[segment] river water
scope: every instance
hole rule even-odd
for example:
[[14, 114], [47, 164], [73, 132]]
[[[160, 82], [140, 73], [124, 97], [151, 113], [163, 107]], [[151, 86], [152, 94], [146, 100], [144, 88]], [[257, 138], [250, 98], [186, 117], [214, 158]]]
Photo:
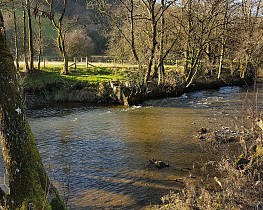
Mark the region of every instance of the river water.
[[[40, 151], [42, 159], [51, 179], [60, 192], [70, 209], [141, 209], [148, 205], [160, 202], [160, 197], [172, 191], [176, 191], [182, 187], [180, 183], [175, 181], [176, 178], [189, 176], [189, 172], [184, 168], [191, 168], [199, 163], [211, 159], [211, 154], [200, 148], [199, 141], [194, 138], [196, 131], [202, 127], [213, 128], [218, 128], [222, 126], [231, 126], [235, 116], [239, 116], [247, 94], [250, 99], [254, 97], [252, 93], [247, 93], [246, 89], [238, 87], [224, 87], [217, 90], [208, 90], [184, 94], [180, 97], [148, 101], [140, 106], [125, 108], [121, 106], [107, 107], [97, 107], [72, 104], [66, 104], [28, 110], [28, 117]], [[153, 167], [148, 163], [151, 158], [159, 159], [169, 163], [171, 167], [160, 169]]]

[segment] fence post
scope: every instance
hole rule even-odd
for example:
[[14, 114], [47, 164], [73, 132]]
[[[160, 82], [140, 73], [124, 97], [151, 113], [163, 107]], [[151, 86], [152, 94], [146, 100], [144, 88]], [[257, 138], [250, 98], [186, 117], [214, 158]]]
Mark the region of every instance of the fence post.
[[76, 61], [77, 62], [76, 57], [74, 57], [74, 58], [74, 68], [76, 71], [77, 65]]

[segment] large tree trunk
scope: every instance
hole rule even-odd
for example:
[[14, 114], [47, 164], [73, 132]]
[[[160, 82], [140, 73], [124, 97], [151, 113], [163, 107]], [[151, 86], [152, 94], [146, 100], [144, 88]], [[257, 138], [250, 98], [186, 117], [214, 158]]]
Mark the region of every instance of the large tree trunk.
[[[57, 192], [50, 182], [43, 166], [41, 160], [37, 147], [28, 122], [27, 121], [25, 116], [24, 107], [18, 72], [17, 73], [11, 53], [7, 46], [4, 30], [4, 27], [1, 27], [0, 34], [0, 82], [0, 137], [6, 171], [8, 178], [8, 182], [9, 192], [6, 194], [0, 189], [0, 203], [6, 209], [53, 209], [62, 210], [66, 209]], [[0, 22], [4, 22], [0, 11]]]

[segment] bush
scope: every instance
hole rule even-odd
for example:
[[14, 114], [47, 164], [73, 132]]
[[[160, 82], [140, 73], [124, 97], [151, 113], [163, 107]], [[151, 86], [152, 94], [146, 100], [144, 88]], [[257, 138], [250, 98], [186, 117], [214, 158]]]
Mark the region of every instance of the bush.
[[91, 38], [87, 35], [86, 31], [82, 28], [79, 28], [67, 33], [65, 37], [65, 41], [67, 52], [69, 57], [73, 58], [74, 57], [85, 57], [91, 55], [91, 54], [93, 51], [93, 43]]

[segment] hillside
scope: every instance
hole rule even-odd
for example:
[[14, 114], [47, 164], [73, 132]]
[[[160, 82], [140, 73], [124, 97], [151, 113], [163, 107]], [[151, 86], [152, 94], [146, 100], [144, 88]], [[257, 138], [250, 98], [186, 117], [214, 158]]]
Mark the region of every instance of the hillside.
[[[94, 9], [88, 9], [86, 6], [86, 1], [80, 0], [76, 1], [70, 0], [67, 7], [65, 17], [64, 26], [66, 31], [69, 32], [77, 28], [84, 28], [89, 37], [91, 38], [93, 46], [95, 46], [92, 54], [98, 55], [104, 53], [106, 46], [106, 37], [104, 36], [104, 32], [106, 28], [105, 20], [102, 20]], [[56, 40], [57, 34], [49, 19], [45, 18], [41, 18], [42, 34], [43, 38], [42, 42], [44, 50], [43, 51], [43, 55], [53, 57], [59, 57], [58, 52], [56, 45]], [[6, 8], [3, 10], [6, 24], [6, 31], [9, 38], [9, 44], [13, 50], [14, 48], [14, 26], [12, 8]], [[18, 31], [19, 48], [22, 53], [23, 27], [23, 11], [21, 5], [17, 3], [15, 12], [16, 11]], [[32, 12], [32, 21], [34, 33], [34, 39], [35, 45], [37, 44], [39, 25], [38, 21], [38, 17], [34, 18], [33, 11], [37, 4], [34, 2], [32, 5], [31, 14]], [[54, 7], [55, 15], [59, 15], [61, 11], [60, 10], [62, 7], [58, 0]], [[37, 7], [40, 11], [40, 12], [45, 11], [49, 12], [48, 7], [44, 4]]]

